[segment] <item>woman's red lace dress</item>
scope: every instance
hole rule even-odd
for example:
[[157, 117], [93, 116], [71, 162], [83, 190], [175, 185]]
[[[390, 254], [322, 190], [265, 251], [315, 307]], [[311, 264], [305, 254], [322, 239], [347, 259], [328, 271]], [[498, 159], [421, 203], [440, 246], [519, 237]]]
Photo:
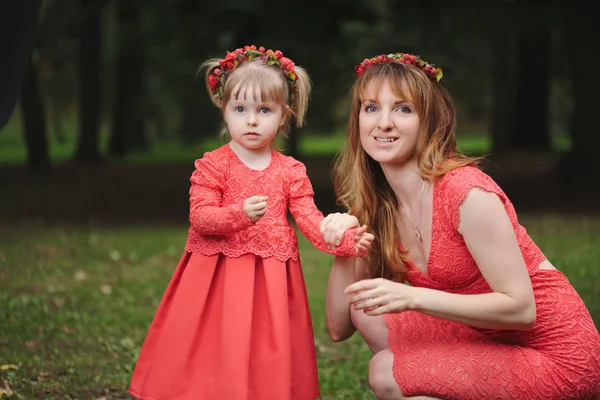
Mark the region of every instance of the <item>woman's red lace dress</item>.
[[540, 269], [539, 264], [547, 259], [518, 222], [514, 208], [504, 193], [491, 178], [475, 167], [461, 167], [448, 173], [434, 184], [432, 240], [427, 275], [409, 264], [408, 280], [411, 285], [460, 294], [479, 294], [491, 291], [457, 230], [459, 223], [459, 207], [469, 190], [476, 187], [497, 194], [503, 202], [513, 225], [531, 277], [537, 306], [537, 321], [533, 328], [525, 331], [480, 329], [412, 311], [385, 315], [389, 328], [389, 344], [394, 357], [393, 370], [394, 376], [405, 396], [426, 395], [447, 399], [593, 399], [600, 394], [600, 336], [583, 302], [563, 273], [557, 270]]
[[[272, 160], [265, 170], [252, 170], [242, 163], [229, 146], [225, 145], [196, 161], [190, 192], [190, 227], [185, 252], [167, 288], [150, 328], [136, 364], [129, 391], [136, 397], [151, 400], [312, 400], [320, 396], [311, 316], [299, 256], [295, 229], [288, 221], [288, 208], [302, 233], [318, 248], [329, 253], [318, 229], [323, 216], [314, 205], [313, 192], [304, 164], [272, 150]], [[243, 211], [243, 200], [256, 195], [268, 195], [268, 211], [258, 222], [252, 223]], [[354, 229], [346, 231], [342, 242], [334, 254], [354, 256]]]

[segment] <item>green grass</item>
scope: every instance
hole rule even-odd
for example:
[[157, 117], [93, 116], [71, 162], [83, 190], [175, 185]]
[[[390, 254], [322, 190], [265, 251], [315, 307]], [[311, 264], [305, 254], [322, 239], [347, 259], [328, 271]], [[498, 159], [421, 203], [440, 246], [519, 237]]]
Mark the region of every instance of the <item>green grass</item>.
[[[177, 263], [185, 240], [187, 226], [92, 227], [88, 228], [47, 227], [24, 224], [20, 226], [0, 227], [0, 369], [0, 391], [10, 389], [13, 393], [10, 399], [125, 399], [131, 372], [148, 327], [162, 294]], [[300, 243], [315, 330], [322, 399], [373, 399], [366, 383], [369, 352], [358, 335], [343, 343], [333, 344], [326, 335], [324, 320], [325, 291], [332, 257], [314, 249], [301, 237]], [[565, 272], [588, 306], [597, 326], [600, 326], [600, 265], [600, 219], [591, 219], [528, 215], [521, 221], [555, 266]]]

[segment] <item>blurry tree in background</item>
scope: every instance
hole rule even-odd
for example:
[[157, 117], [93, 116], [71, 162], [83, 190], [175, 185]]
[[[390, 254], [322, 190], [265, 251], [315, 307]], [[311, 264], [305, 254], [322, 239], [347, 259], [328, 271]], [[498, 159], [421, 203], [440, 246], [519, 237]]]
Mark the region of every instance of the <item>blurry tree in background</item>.
[[[121, 157], [133, 150], [146, 149], [157, 143], [177, 141], [191, 143], [215, 136], [220, 123], [219, 111], [211, 104], [197, 67], [208, 57], [221, 57], [225, 51], [250, 43], [281, 50], [309, 71], [314, 84], [307, 125], [302, 134], [334, 134], [346, 125], [349, 86], [353, 79], [353, 66], [367, 56], [395, 51], [415, 52], [445, 70], [445, 83], [456, 99], [461, 131], [490, 132], [494, 153], [552, 152], [554, 135], [571, 136], [571, 149], [561, 167], [568, 171], [571, 159], [587, 159], [596, 171], [591, 152], [598, 143], [590, 96], [599, 84], [591, 69], [599, 56], [593, 49], [599, 37], [595, 12], [579, 3], [559, 0], [544, 2], [525, 1], [397, 2], [390, 0], [291, 0], [286, 2], [263, 0], [227, 0], [216, 2], [189, 0], [149, 1], [83, 0], [43, 0], [38, 19], [38, 29], [29, 68], [22, 66], [28, 77], [21, 91], [21, 106], [30, 166], [48, 166], [47, 132], [53, 132], [56, 140], [65, 140], [65, 121], [77, 118], [77, 147], [72, 159], [77, 162], [96, 163], [105, 156]], [[100, 127], [108, 125], [107, 154], [102, 154]], [[287, 142], [289, 154], [299, 156], [296, 132]]]

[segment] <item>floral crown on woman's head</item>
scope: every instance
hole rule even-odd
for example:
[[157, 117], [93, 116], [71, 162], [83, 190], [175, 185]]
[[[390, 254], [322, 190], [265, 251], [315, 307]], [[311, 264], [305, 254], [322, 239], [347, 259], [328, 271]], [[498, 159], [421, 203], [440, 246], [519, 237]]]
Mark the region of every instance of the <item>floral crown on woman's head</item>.
[[262, 46], [258, 48], [254, 45], [250, 45], [235, 50], [231, 52], [228, 51], [224, 59], [219, 60], [220, 68], [215, 68], [208, 76], [208, 82], [212, 97], [218, 101], [222, 101], [224, 81], [225, 76], [247, 61], [259, 58], [263, 60], [266, 64], [275, 66], [281, 70], [286, 78], [287, 83], [290, 91], [290, 105], [293, 101], [293, 94], [296, 87], [297, 76], [295, 72], [295, 64], [291, 59], [284, 57], [280, 50], [266, 50]]
[[442, 69], [424, 61], [417, 55], [402, 53], [392, 53], [390, 54], [383, 54], [369, 59], [365, 59], [361, 64], [355, 66], [356, 75], [361, 76], [364, 71], [377, 64], [394, 63], [401, 63], [414, 65], [423, 71], [431, 79], [436, 82], [441, 82], [443, 78], [443, 73]]

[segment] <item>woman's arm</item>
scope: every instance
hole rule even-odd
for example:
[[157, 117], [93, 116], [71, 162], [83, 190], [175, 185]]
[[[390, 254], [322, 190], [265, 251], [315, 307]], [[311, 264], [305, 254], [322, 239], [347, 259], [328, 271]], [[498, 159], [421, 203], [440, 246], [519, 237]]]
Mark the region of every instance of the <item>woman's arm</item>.
[[327, 331], [331, 339], [336, 342], [343, 341], [351, 337], [356, 329], [352, 322], [350, 314], [350, 305], [348, 302], [348, 298], [344, 292], [345, 288], [356, 281], [355, 267], [358, 263], [356, 257], [346, 257], [336, 256], [330, 274], [326, 296], [326, 325]]
[[464, 323], [476, 327], [496, 329], [528, 329], [534, 325], [536, 317], [536, 306], [529, 274], [518, 244], [514, 229], [502, 203], [495, 194], [472, 188], [459, 209], [460, 217], [459, 231], [463, 237], [469, 250], [493, 292], [485, 294], [471, 295], [458, 295], [435, 290], [408, 286], [384, 280], [374, 280], [358, 282], [347, 289], [355, 306], [360, 309], [376, 306], [369, 314], [381, 314], [387, 312], [401, 312], [407, 309], [411, 309], [433, 316]]

